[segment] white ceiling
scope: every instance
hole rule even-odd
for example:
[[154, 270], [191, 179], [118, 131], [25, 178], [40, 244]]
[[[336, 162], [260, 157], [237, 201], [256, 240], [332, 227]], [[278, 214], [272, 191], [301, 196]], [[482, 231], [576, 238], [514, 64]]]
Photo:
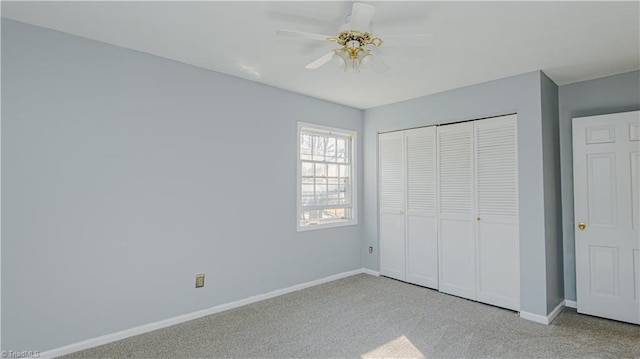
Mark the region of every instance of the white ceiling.
[[333, 44], [277, 37], [276, 29], [283, 28], [333, 35], [350, 11], [353, 2], [3, 2], [1, 16], [152, 54], [330, 101], [364, 109], [536, 70], [542, 70], [559, 85], [640, 69], [640, 2], [365, 2], [376, 6], [373, 28], [374, 35], [428, 32], [434, 35], [431, 46], [424, 48], [379, 48], [391, 70], [384, 73], [362, 72], [358, 74], [344, 73], [331, 63], [318, 70], [307, 70], [303, 66], [337, 46]]

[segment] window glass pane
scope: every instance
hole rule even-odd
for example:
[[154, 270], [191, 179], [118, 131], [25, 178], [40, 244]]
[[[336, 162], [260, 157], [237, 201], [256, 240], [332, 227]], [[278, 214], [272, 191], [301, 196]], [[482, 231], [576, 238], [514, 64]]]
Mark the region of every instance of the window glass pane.
[[328, 204], [338, 204], [339, 202], [340, 194], [340, 188], [339, 183], [337, 179], [329, 179], [328, 186], [328, 190], [327, 194], [328, 198], [329, 199]]
[[336, 149], [337, 161], [337, 162], [341, 162], [344, 163], [346, 159], [346, 140], [344, 139], [337, 139]]
[[301, 171], [302, 176], [313, 176], [314, 174], [314, 170], [313, 163], [307, 162], [302, 162]]
[[318, 221], [321, 217], [320, 211], [318, 210], [313, 210], [309, 211], [305, 211], [301, 212], [301, 220], [305, 221], [304, 222], [300, 224], [306, 224], [310, 222], [318, 222]]
[[339, 186], [340, 196], [339, 196], [341, 200], [340, 203], [349, 203], [350, 197], [350, 195], [348, 191], [348, 180], [344, 179], [340, 179]]
[[316, 163], [315, 166], [315, 176], [318, 177], [326, 177], [327, 175], [327, 164], [320, 163]]
[[326, 161], [329, 162], [336, 162], [337, 158], [336, 159], [337, 154], [336, 147], [336, 138], [331, 137], [327, 139], [326, 150]]
[[348, 165], [340, 165], [340, 171], [339, 173], [340, 177], [346, 178], [350, 177], [350, 166]]
[[328, 164], [328, 174], [327, 172], [328, 177], [338, 177], [338, 165], [334, 164]]
[[315, 183], [315, 190], [316, 204], [322, 205], [327, 203], [327, 180], [323, 178], [316, 178]]
[[313, 198], [315, 194], [314, 190], [314, 186], [312, 185], [303, 184], [301, 193], [302, 197], [304, 197]]
[[302, 179], [301, 190], [301, 200], [303, 206], [307, 205], [311, 205], [315, 204], [315, 200], [314, 181], [312, 177], [308, 179]]
[[322, 211], [322, 218], [325, 219], [330, 219], [335, 218], [335, 209], [327, 209]]
[[313, 152], [311, 151], [312, 139], [311, 141], [312, 136], [310, 134], [302, 133], [301, 135], [300, 150], [301, 154], [310, 154]]
[[316, 160], [320, 161], [324, 161], [325, 155], [325, 150], [326, 138], [322, 136], [313, 136], [313, 159]]

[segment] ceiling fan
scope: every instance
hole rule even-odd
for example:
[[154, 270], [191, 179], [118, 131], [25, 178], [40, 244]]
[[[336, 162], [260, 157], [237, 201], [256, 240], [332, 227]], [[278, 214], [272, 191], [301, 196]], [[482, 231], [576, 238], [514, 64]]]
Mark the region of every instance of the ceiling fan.
[[373, 52], [372, 48], [378, 48], [388, 41], [396, 40], [397, 45], [402, 45], [402, 41], [411, 46], [418, 46], [425, 43], [421, 40], [431, 39], [432, 34], [412, 34], [374, 37], [371, 32], [371, 25], [375, 12], [375, 6], [354, 2], [351, 14], [347, 16], [345, 24], [339, 27], [338, 32], [335, 36], [291, 30], [281, 29], [277, 31], [277, 35], [282, 36], [336, 43], [342, 47], [330, 51], [304, 67], [308, 69], [316, 69], [332, 61], [338, 65], [346, 71], [353, 72], [360, 72], [360, 69], [370, 68], [376, 72], [383, 72], [389, 70], [389, 65]]

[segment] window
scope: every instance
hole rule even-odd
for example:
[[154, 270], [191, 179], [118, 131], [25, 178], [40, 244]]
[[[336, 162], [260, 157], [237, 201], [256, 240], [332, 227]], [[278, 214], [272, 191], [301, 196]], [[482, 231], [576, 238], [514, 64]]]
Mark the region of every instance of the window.
[[297, 205], [297, 230], [301, 231], [357, 224], [356, 210], [355, 163], [356, 133], [351, 131], [298, 122], [298, 138]]

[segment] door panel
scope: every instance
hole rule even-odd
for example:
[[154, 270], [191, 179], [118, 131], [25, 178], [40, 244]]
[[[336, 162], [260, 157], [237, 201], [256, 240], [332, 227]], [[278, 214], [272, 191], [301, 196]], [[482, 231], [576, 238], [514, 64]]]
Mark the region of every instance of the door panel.
[[478, 275], [478, 293], [477, 297], [479, 301], [515, 310], [520, 310], [519, 261], [519, 255], [513, 255], [519, 252], [518, 237], [518, 228], [515, 224], [495, 223], [481, 220], [477, 225], [478, 233], [477, 253], [478, 263], [477, 267]]
[[630, 152], [631, 172], [631, 184], [630, 189], [632, 204], [632, 213], [633, 229], [640, 230], [640, 152]]
[[472, 221], [464, 217], [459, 220], [450, 218], [440, 218], [440, 227], [439, 229], [441, 241], [439, 244], [440, 248], [440, 291], [470, 299], [476, 300], [476, 269], [475, 252], [474, 225]]
[[588, 220], [591, 226], [598, 226], [615, 227], [616, 211], [616, 182], [615, 153], [600, 153], [596, 154], [587, 154], [587, 173], [588, 179], [587, 183], [589, 200], [588, 205], [589, 212], [588, 216]]
[[618, 249], [613, 247], [593, 246], [589, 246], [589, 265], [593, 270], [589, 271], [590, 293], [594, 295], [600, 295], [619, 296], [618, 285], [618, 274], [619, 268], [618, 253]]
[[436, 221], [434, 217], [423, 214], [407, 214], [407, 247], [406, 251], [407, 255], [407, 266], [406, 281], [412, 283], [435, 289], [438, 289], [438, 271], [437, 252], [436, 229]]
[[403, 148], [404, 146], [402, 133], [395, 133], [379, 134], [379, 198], [380, 208], [387, 209], [403, 210], [405, 205], [405, 196], [404, 153]]
[[629, 141], [640, 141], [640, 124], [633, 123], [629, 123]]
[[438, 289], [438, 265], [436, 219], [436, 127], [427, 127], [405, 131], [407, 191], [406, 225], [407, 235], [407, 269], [406, 278], [407, 282]]
[[476, 219], [477, 239], [477, 293], [479, 301], [515, 310], [520, 310], [520, 263], [518, 223], [517, 127], [515, 114], [486, 120], [474, 121], [476, 176], [476, 193], [477, 215]]
[[380, 250], [380, 274], [401, 280], [405, 280], [405, 269], [406, 265], [405, 254], [404, 210], [405, 202], [404, 147], [403, 136], [401, 132], [379, 134], [379, 227]]
[[578, 312], [634, 323], [640, 324], [640, 310], [638, 274], [638, 252], [640, 248], [640, 229], [638, 225], [638, 155], [640, 148], [636, 130], [640, 125], [640, 111], [573, 119], [574, 209], [577, 228], [575, 235], [577, 304]]
[[476, 261], [474, 209], [474, 169], [473, 146], [473, 123], [469, 122], [438, 127], [437, 132], [438, 157], [437, 162], [438, 186], [438, 227], [439, 231], [438, 242], [440, 257], [439, 285], [441, 291], [471, 299], [476, 299]]
[[405, 259], [404, 220], [404, 216], [396, 211], [396, 213], [392, 213], [381, 211], [380, 216], [380, 273], [385, 276], [400, 280], [405, 280], [405, 268], [406, 264]]

